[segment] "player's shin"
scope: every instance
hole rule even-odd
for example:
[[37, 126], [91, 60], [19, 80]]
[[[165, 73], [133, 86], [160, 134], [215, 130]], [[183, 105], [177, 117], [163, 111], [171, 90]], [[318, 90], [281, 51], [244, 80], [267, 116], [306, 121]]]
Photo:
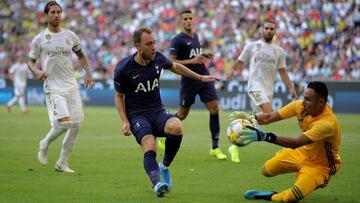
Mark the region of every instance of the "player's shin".
[[174, 135], [168, 134], [165, 143], [165, 152], [163, 160], [163, 165], [167, 167], [170, 166], [170, 165], [175, 157], [180, 147], [183, 135]]
[[144, 168], [149, 178], [152, 183], [153, 187], [159, 182], [160, 182], [160, 177], [159, 168], [158, 164], [156, 160], [156, 152], [155, 152], [151, 150], [144, 153], [144, 158], [143, 162]]
[[77, 136], [79, 132], [79, 128], [69, 128], [63, 140], [62, 145], [62, 149], [60, 155], [59, 162], [65, 164], [67, 164], [67, 159], [68, 161], [69, 156], [73, 149], [77, 139]]

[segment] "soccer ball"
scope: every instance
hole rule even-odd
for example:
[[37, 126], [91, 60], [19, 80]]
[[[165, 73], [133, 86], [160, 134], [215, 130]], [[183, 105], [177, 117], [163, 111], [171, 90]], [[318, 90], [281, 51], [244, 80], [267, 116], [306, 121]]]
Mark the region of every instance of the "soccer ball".
[[243, 132], [248, 131], [255, 131], [245, 126], [250, 126], [255, 127], [251, 122], [245, 119], [237, 119], [233, 121], [232, 121], [228, 127], [226, 133], [228, 140], [233, 144], [237, 146], [244, 146], [250, 143], [254, 138], [250, 135], [243, 135]]

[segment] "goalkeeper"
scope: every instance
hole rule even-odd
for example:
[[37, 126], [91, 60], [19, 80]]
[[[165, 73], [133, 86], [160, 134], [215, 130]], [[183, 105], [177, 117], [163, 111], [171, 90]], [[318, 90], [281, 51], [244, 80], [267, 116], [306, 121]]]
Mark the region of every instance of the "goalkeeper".
[[296, 116], [302, 133], [295, 137], [278, 136], [273, 133], [264, 131], [259, 128], [254, 128], [254, 132], [248, 131], [249, 136], [254, 136], [254, 140], [260, 141], [264, 141], [285, 147], [263, 165], [261, 170], [263, 175], [267, 177], [272, 177], [280, 174], [292, 172], [296, 173], [296, 180], [293, 186], [280, 192], [264, 192], [256, 190], [249, 190], [244, 193], [244, 198], [255, 200], [259, 199], [288, 202], [297, 201], [307, 196], [318, 188], [322, 188], [327, 185], [331, 177], [339, 170], [341, 161], [338, 153], [341, 140], [341, 130], [339, 122], [326, 102], [328, 95], [328, 89], [324, 83], [315, 81], [308, 84], [307, 88], [303, 94], [304, 99], [291, 102], [291, 103], [275, 112], [269, 113], [261, 113], [251, 116], [243, 112], [234, 112], [232, 116], [237, 115], [237, 118], [243, 118], [251, 120], [254, 117], [259, 124], [267, 124]]

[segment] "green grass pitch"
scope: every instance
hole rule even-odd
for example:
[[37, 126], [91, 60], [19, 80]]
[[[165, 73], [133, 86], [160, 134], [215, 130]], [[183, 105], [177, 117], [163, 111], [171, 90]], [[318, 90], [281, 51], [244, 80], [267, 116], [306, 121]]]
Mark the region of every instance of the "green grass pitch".
[[[266, 143], [254, 143], [241, 149], [241, 162], [237, 164], [233, 163], [229, 160], [223, 161], [216, 160], [209, 156], [210, 140], [207, 111], [192, 110], [184, 123], [184, 139], [178, 155], [173, 163], [171, 170], [173, 181], [173, 190], [162, 199], [156, 198], [143, 168], [141, 150], [132, 136], [126, 137], [121, 134], [121, 123], [115, 108], [85, 107], [85, 121], [81, 129], [78, 141], [70, 159], [71, 167], [76, 170], [76, 174], [65, 174], [54, 171], [54, 164], [58, 157], [63, 136], [51, 145], [49, 152], [49, 166], [41, 166], [37, 160], [38, 141], [46, 134], [50, 127], [45, 106], [37, 107], [32, 106], [28, 115], [21, 115], [19, 108], [15, 108], [12, 113], [7, 113], [5, 106], [0, 111], [0, 202], [170, 202], [174, 203], [197, 202], [201, 203], [210, 202], [248, 202], [243, 197], [243, 192], [249, 189], [256, 189], [280, 191], [291, 186], [295, 177], [293, 173], [270, 178], [263, 177], [260, 173], [260, 166], [275, 153], [280, 147]], [[327, 187], [316, 191], [301, 202], [315, 202], [359, 202], [360, 198], [359, 188], [360, 184], [360, 140], [360, 115], [337, 114], [342, 126], [343, 137], [341, 149], [343, 164], [337, 175], [333, 177]], [[299, 132], [295, 119], [265, 126], [265, 129], [273, 131], [280, 135], [296, 136]], [[221, 123], [221, 136], [220, 147], [226, 154], [229, 144], [224, 135], [228, 121], [229, 112], [224, 111], [220, 113]], [[159, 152], [158, 159], [162, 158], [163, 154]]]

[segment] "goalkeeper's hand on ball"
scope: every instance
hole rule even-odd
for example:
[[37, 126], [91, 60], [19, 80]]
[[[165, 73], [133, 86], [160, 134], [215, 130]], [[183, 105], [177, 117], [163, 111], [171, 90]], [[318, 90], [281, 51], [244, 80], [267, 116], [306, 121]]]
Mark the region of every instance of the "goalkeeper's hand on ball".
[[229, 119], [231, 122], [237, 119], [245, 119], [252, 123], [254, 126], [258, 126], [258, 123], [255, 117], [255, 115], [249, 114], [245, 112], [241, 111], [235, 111], [233, 112], [229, 115]]
[[249, 135], [254, 135], [255, 132], [257, 136], [257, 141], [264, 141], [268, 142], [273, 143], [275, 142], [277, 137], [274, 133], [270, 132], [267, 132], [263, 130], [259, 127], [255, 127], [247, 125], [246, 127], [253, 130], [253, 132], [248, 131], [244, 132], [246, 133], [244, 134], [249, 133]]

